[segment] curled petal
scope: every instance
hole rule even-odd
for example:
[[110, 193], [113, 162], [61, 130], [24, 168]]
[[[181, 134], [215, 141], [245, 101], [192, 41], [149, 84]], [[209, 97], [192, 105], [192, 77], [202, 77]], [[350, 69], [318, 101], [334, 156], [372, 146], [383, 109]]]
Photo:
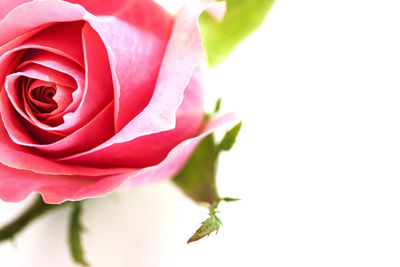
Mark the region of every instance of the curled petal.
[[115, 87], [114, 97], [115, 99], [116, 132], [122, 129], [128, 122], [142, 111], [148, 104], [153, 94], [164, 52], [170, 35], [173, 17], [160, 8], [153, 8], [157, 5], [151, 1], [137, 1], [137, 4], [126, 10], [130, 15], [130, 21], [125, 21], [121, 20], [117, 17], [108, 17], [104, 18], [97, 23], [93, 22], [94, 27], [99, 34], [109, 46], [109, 52], [116, 58], [115, 62], [111, 61], [111, 67], [115, 73], [118, 83]]
[[[56, 162], [48, 157], [44, 157], [32, 149], [18, 145], [11, 140], [3, 125], [0, 125], [0, 163], [14, 169], [26, 170], [30, 170], [43, 175], [43, 177], [48, 176], [60, 175], [75, 176], [79, 175], [82, 176], [88, 176], [92, 177], [99, 176], [122, 173], [133, 170], [126, 168], [97, 168], [75, 165], [65, 164]], [[4, 105], [0, 105], [1, 109]], [[19, 181], [15, 180], [16, 184]], [[3, 110], [1, 110], [2, 114]]]
[[83, 19], [87, 13], [85, 9], [77, 5], [73, 6], [69, 3], [59, 0], [44, 0], [40, 1], [30, 1], [16, 7], [9, 12], [0, 22], [0, 52], [2, 47], [10, 42], [39, 27], [46, 26], [51, 23], [64, 22], [78, 21]]
[[[25, 143], [23, 145], [35, 148], [45, 156], [57, 158], [69, 156], [85, 151], [89, 150], [109, 139], [114, 133], [114, 120], [113, 113], [114, 103], [112, 102], [94, 118], [81, 128], [71, 134], [49, 144]], [[105, 166], [99, 166], [100, 168]]]
[[14, 46], [19, 48], [19, 50], [30, 48], [34, 48], [43, 50], [51, 52], [67, 58], [73, 61], [82, 67], [84, 67], [84, 60], [82, 36], [82, 29], [85, 23], [84, 21], [76, 21], [72, 22], [68, 22], [58, 23], [54, 25], [45, 28], [36, 33], [31, 37], [19, 44]]
[[56, 130], [71, 133], [80, 128], [96, 116], [100, 112], [111, 102], [113, 101], [113, 86], [109, 63], [106, 48], [96, 32], [86, 23], [82, 31], [85, 62], [85, 87], [83, 97], [81, 102], [75, 111], [65, 118], [65, 123], [53, 129]]
[[177, 112], [176, 127], [170, 130], [156, 133], [140, 137], [124, 143], [117, 143], [99, 150], [94, 149], [57, 160], [73, 164], [82, 164], [95, 167], [123, 167], [138, 168], [156, 164], [166, 157], [170, 150], [179, 143], [198, 134], [200, 128], [204, 118], [203, 105], [203, 97], [202, 72], [200, 69], [196, 69], [190, 83], [186, 89], [184, 95], [184, 100]]
[[237, 121], [236, 117], [232, 114], [227, 115], [211, 120], [202, 133], [195, 137], [184, 141], [171, 150], [167, 157], [158, 165], [136, 170], [127, 171], [116, 174], [93, 177], [82, 175], [50, 175], [46, 176], [27, 170], [19, 170], [0, 163], [0, 198], [6, 201], [19, 201], [24, 199], [32, 192], [40, 192], [47, 203], [56, 204], [69, 200], [80, 200], [86, 198], [103, 196], [123, 186], [138, 184], [169, 178], [179, 171], [193, 151], [198, 143], [206, 136], [222, 125], [233, 123]]

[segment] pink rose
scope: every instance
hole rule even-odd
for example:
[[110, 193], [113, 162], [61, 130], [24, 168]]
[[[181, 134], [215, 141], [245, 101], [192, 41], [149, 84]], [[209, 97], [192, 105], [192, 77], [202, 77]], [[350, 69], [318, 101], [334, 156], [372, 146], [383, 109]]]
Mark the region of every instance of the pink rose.
[[[204, 115], [203, 107], [202, 74], [199, 67], [203, 54], [202, 42], [198, 26], [198, 17], [205, 7], [202, 3], [189, 3], [175, 17], [150, 0], [0, 0], [0, 115], [0, 198], [6, 201], [20, 201], [32, 192], [40, 192], [47, 203], [58, 203], [68, 200], [76, 200], [104, 195], [126, 185], [148, 182], [171, 177], [181, 168], [201, 139], [222, 124], [235, 120], [233, 114], [212, 119], [206, 126], [202, 126]], [[213, 14], [221, 13], [223, 6], [218, 3], [213, 6]]]

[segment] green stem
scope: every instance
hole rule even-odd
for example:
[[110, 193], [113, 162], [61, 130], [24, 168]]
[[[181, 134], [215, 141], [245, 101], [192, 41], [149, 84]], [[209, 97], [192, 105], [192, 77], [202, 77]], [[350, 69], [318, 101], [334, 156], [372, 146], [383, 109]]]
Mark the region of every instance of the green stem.
[[27, 209], [17, 218], [6, 225], [0, 229], [0, 242], [7, 241], [5, 240], [12, 239], [18, 233], [26, 226], [35, 219], [39, 217], [49, 211], [59, 207], [64, 206], [65, 205], [52, 205], [44, 203], [40, 195], [39, 195], [33, 204]]
[[82, 265], [83, 266], [89, 266], [89, 265], [85, 259], [84, 251], [82, 245], [82, 232], [84, 228], [81, 222], [81, 215], [82, 211], [81, 202], [74, 202], [70, 220], [69, 239], [70, 250], [73, 258], [75, 262]]

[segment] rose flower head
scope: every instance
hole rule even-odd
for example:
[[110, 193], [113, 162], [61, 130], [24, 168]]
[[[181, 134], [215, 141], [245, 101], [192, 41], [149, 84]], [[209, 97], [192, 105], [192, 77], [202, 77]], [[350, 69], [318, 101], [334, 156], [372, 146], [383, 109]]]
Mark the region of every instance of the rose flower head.
[[[123, 186], [170, 178], [179, 171], [200, 141], [222, 124], [236, 120], [232, 114], [211, 119], [204, 125], [202, 70], [200, 66], [203, 55], [202, 40], [198, 25], [198, 18], [207, 4], [188, 3], [174, 16], [151, 0], [32, 0], [0, 0], [0, 198], [6, 201], [20, 201], [33, 192], [40, 192], [47, 203], [58, 203], [68, 200], [77, 200], [105, 195]], [[223, 12], [223, 5], [216, 3], [213, 7], [213, 13]]]

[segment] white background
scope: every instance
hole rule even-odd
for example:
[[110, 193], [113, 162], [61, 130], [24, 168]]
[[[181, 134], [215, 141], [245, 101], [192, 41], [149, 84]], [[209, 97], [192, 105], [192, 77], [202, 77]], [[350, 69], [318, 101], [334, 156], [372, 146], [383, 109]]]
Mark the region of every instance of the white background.
[[[334, 1], [312, 0], [278, 0], [261, 29], [244, 42], [224, 63], [209, 72], [207, 82], [207, 106], [210, 110], [218, 96], [223, 96], [223, 111], [236, 111], [243, 121], [243, 129], [234, 149], [221, 157], [218, 181], [221, 195], [242, 198], [241, 202], [221, 205], [221, 218], [224, 224], [218, 235], [186, 246], [186, 240], [207, 216], [207, 211], [188, 200], [169, 182], [150, 185], [114, 194], [107, 198], [86, 202], [83, 221], [88, 230], [83, 238], [88, 260], [95, 267], [143, 267], [266, 266], [271, 267], [316, 266], [378, 266], [400, 266], [400, 15], [400, 1], [338, 0]], [[69, 210], [65, 209], [49, 215], [31, 225], [13, 242], [0, 245], [0, 265], [6, 267], [73, 267], [66, 244], [67, 221]], [[0, 203], [0, 223], [4, 223], [30, 201], [15, 204]]]

